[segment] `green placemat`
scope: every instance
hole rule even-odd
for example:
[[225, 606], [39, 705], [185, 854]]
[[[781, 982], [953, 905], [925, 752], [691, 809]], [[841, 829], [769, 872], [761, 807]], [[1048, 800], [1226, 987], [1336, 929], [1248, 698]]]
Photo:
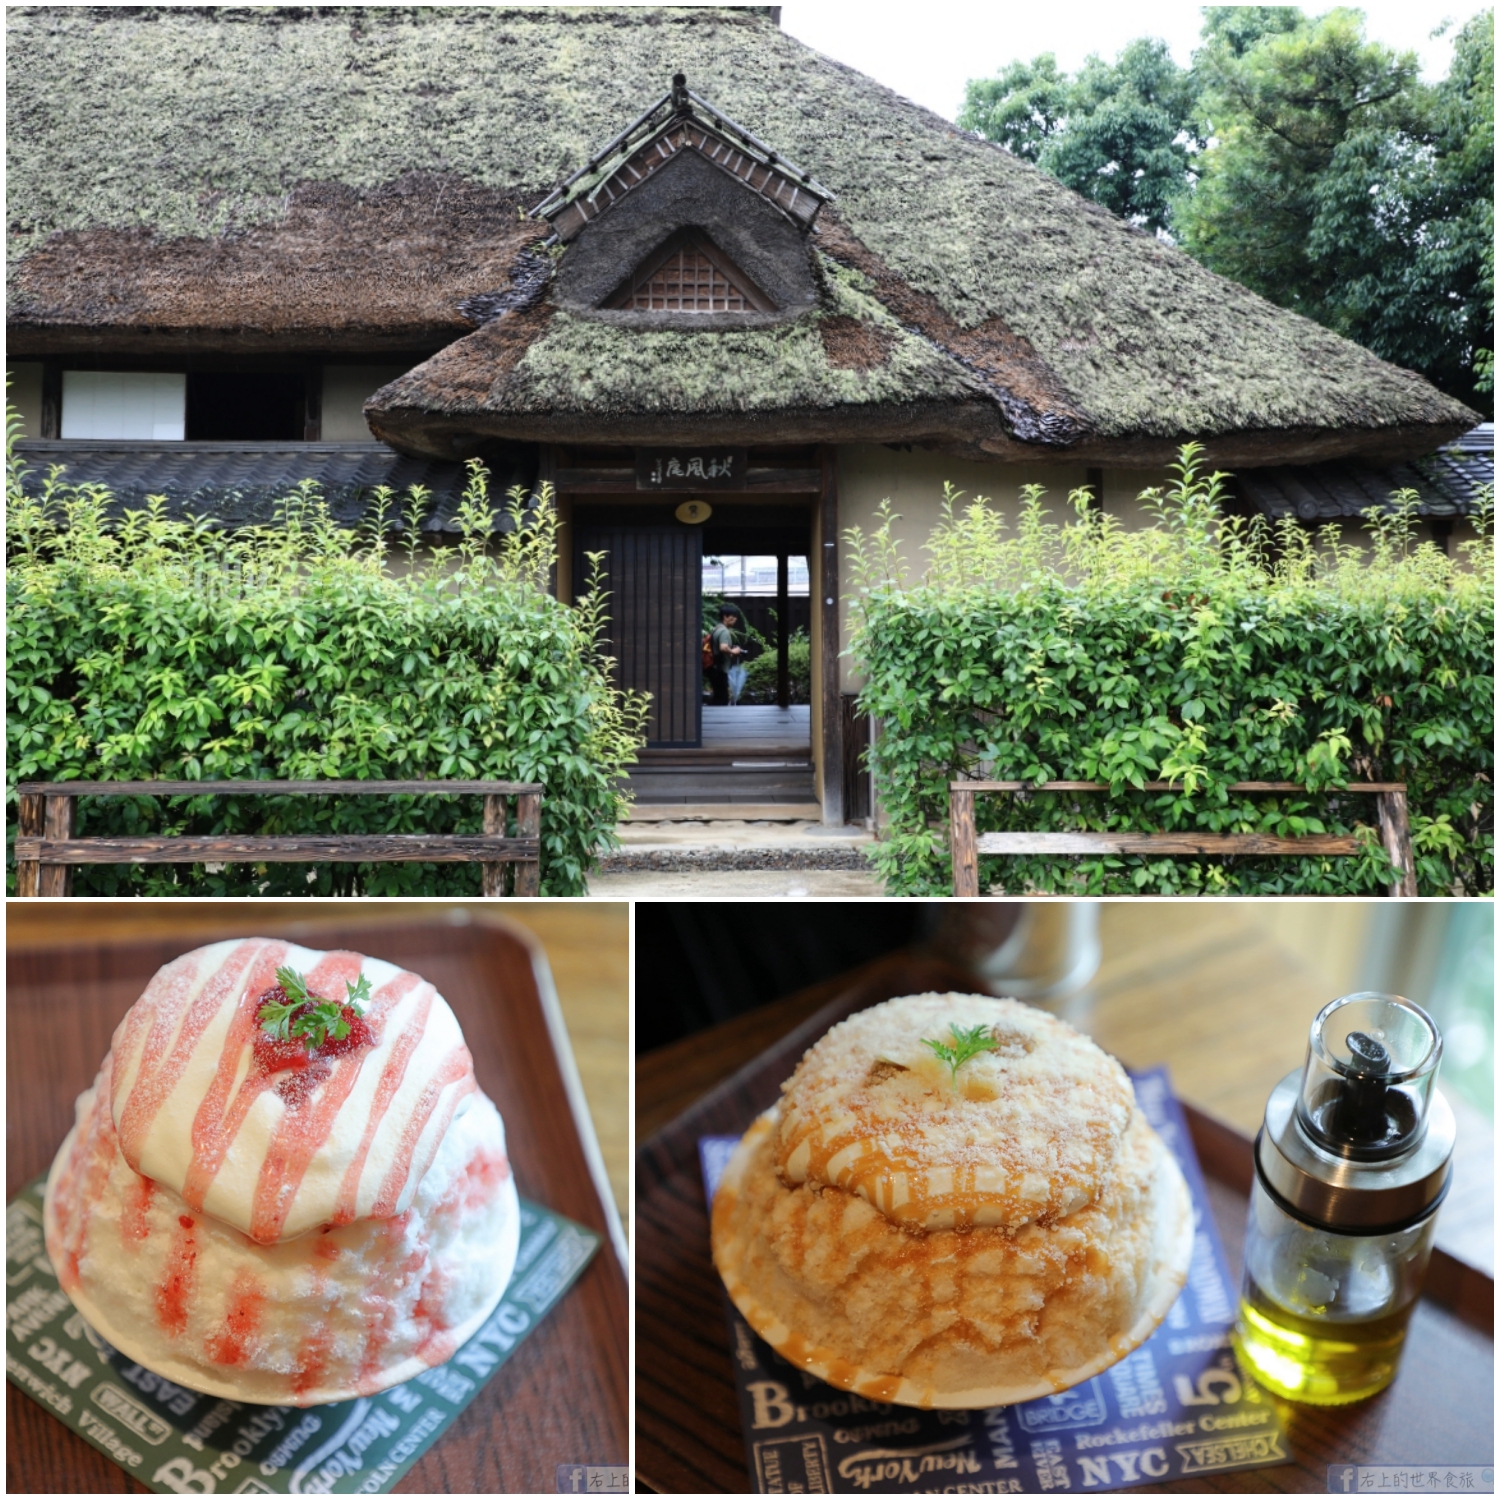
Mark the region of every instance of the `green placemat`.
[[144, 1369], [113, 1349], [87, 1325], [58, 1284], [43, 1243], [42, 1177], [7, 1205], [7, 1375], [9, 1380], [140, 1482], [159, 1492], [311, 1494], [387, 1492], [446, 1430], [574, 1282], [600, 1245], [597, 1234], [522, 1198], [520, 1246], [515, 1270], [503, 1298], [485, 1325], [448, 1362], [374, 1396], [306, 1408], [232, 1402], [190, 1391]]

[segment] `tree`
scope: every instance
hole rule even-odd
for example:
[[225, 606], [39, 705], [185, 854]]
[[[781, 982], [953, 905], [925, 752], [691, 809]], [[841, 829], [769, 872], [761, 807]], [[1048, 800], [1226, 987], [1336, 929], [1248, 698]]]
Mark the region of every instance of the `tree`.
[[1067, 114], [1071, 86], [1068, 79], [1058, 71], [1055, 55], [1048, 53], [1028, 62], [1015, 62], [1007, 66], [996, 79], [970, 79], [966, 86], [965, 101], [957, 120], [961, 128], [971, 130], [1017, 156], [1036, 164], [1044, 144], [1061, 128]]
[[993, 80], [970, 80], [958, 124], [1043, 168], [1085, 196], [1140, 225], [1158, 230], [1168, 229], [1172, 202], [1189, 184], [1192, 155], [1202, 144], [1193, 125], [1193, 93], [1189, 75], [1173, 62], [1164, 42], [1143, 40], [1130, 43], [1112, 64], [1091, 55], [1073, 81], [1059, 72], [1054, 55], [1045, 53], [1029, 63], [1013, 63]]
[[1493, 15], [1477, 18], [1461, 32], [1450, 77], [1435, 88], [1418, 81], [1416, 58], [1365, 40], [1361, 13], [1344, 9], [1269, 30], [1221, 19], [1214, 8], [1195, 65], [1200, 107], [1212, 134], [1195, 191], [1178, 201], [1173, 221], [1185, 247], [1208, 266], [1334, 329], [1471, 403], [1484, 403], [1475, 374], [1476, 351], [1493, 346]]
[[1124, 48], [1112, 64], [1092, 55], [1071, 79], [1050, 53], [969, 84], [959, 122], [1133, 222], [1171, 236], [1209, 267], [1345, 335], [1485, 412], [1493, 411], [1494, 280], [1493, 11], [1474, 18], [1458, 33], [1450, 75], [1437, 86], [1419, 80], [1416, 57], [1365, 39], [1363, 13], [1343, 8], [1312, 19], [1295, 6], [1205, 6], [1202, 44], [1187, 71], [1176, 66], [1163, 43], [1142, 39]]
[[1159, 231], [1170, 227], [1173, 204], [1191, 184], [1193, 156], [1204, 145], [1196, 130], [1194, 91], [1188, 73], [1174, 63], [1164, 42], [1143, 39], [1128, 44], [1111, 65], [1095, 55], [1088, 57], [1072, 88], [1067, 126], [1045, 143], [1038, 163], [1088, 197], [1137, 224]]

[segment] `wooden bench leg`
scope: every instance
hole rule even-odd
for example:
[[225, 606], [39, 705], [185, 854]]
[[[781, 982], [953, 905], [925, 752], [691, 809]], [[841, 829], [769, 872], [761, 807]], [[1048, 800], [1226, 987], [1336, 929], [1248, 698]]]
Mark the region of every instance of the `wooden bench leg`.
[[[541, 798], [539, 793], [522, 793], [517, 796], [518, 810], [516, 836], [524, 838], [540, 838], [540, 824]], [[539, 854], [536, 859], [515, 863], [513, 892], [517, 897], [539, 895], [540, 867]]]
[[[45, 799], [41, 794], [28, 793], [18, 796], [18, 835], [30, 837], [39, 837], [43, 835], [45, 824]], [[17, 896], [22, 897], [33, 897], [40, 894], [40, 866], [35, 860], [17, 861]]]
[[1410, 834], [1406, 795], [1404, 790], [1378, 793], [1377, 802], [1378, 819], [1383, 846], [1391, 862], [1397, 866], [1400, 872], [1398, 879], [1389, 888], [1390, 897], [1415, 897], [1418, 893]]
[[[489, 794], [484, 797], [483, 831], [486, 835], [501, 836], [506, 835], [507, 797], [500, 794]], [[485, 898], [503, 897], [507, 894], [506, 885], [507, 864], [501, 862], [483, 862], [482, 867], [482, 893]]]
[[977, 897], [979, 893], [979, 877], [974, 792], [950, 789], [950, 849], [952, 869], [953, 895], [957, 897]]
[[[45, 799], [44, 822], [44, 837], [50, 840], [70, 840], [74, 837], [76, 818], [76, 798], [68, 795], [47, 795]], [[73, 867], [69, 865], [42, 863], [39, 867], [38, 894], [44, 896], [71, 896], [73, 882]]]

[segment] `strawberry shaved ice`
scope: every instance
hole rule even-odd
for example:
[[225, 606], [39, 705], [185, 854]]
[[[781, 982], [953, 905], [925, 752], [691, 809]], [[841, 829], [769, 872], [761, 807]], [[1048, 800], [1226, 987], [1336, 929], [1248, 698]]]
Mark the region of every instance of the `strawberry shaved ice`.
[[[139, 1364], [189, 1388], [234, 1400], [303, 1406], [372, 1394], [447, 1360], [494, 1311], [514, 1268], [519, 1236], [519, 1206], [499, 1113], [478, 1087], [457, 1020], [443, 998], [420, 976], [359, 954], [315, 952], [282, 942], [248, 938], [201, 948], [163, 967], [121, 1022], [93, 1086], [78, 1099], [76, 1122], [53, 1162], [44, 1202], [47, 1248], [63, 1288], [99, 1334]], [[308, 998], [280, 987], [278, 969], [294, 971]], [[299, 1017], [314, 1015], [326, 1023], [296, 1035]]]

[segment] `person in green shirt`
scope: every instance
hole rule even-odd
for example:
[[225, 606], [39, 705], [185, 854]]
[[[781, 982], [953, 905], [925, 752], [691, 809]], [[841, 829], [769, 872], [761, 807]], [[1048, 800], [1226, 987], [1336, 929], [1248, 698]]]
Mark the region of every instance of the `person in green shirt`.
[[733, 606], [725, 605], [720, 610], [720, 624], [712, 631], [711, 644], [714, 661], [709, 670], [711, 689], [710, 704], [726, 707], [729, 703], [728, 668], [739, 661], [744, 652], [734, 639], [740, 622], [740, 614]]

